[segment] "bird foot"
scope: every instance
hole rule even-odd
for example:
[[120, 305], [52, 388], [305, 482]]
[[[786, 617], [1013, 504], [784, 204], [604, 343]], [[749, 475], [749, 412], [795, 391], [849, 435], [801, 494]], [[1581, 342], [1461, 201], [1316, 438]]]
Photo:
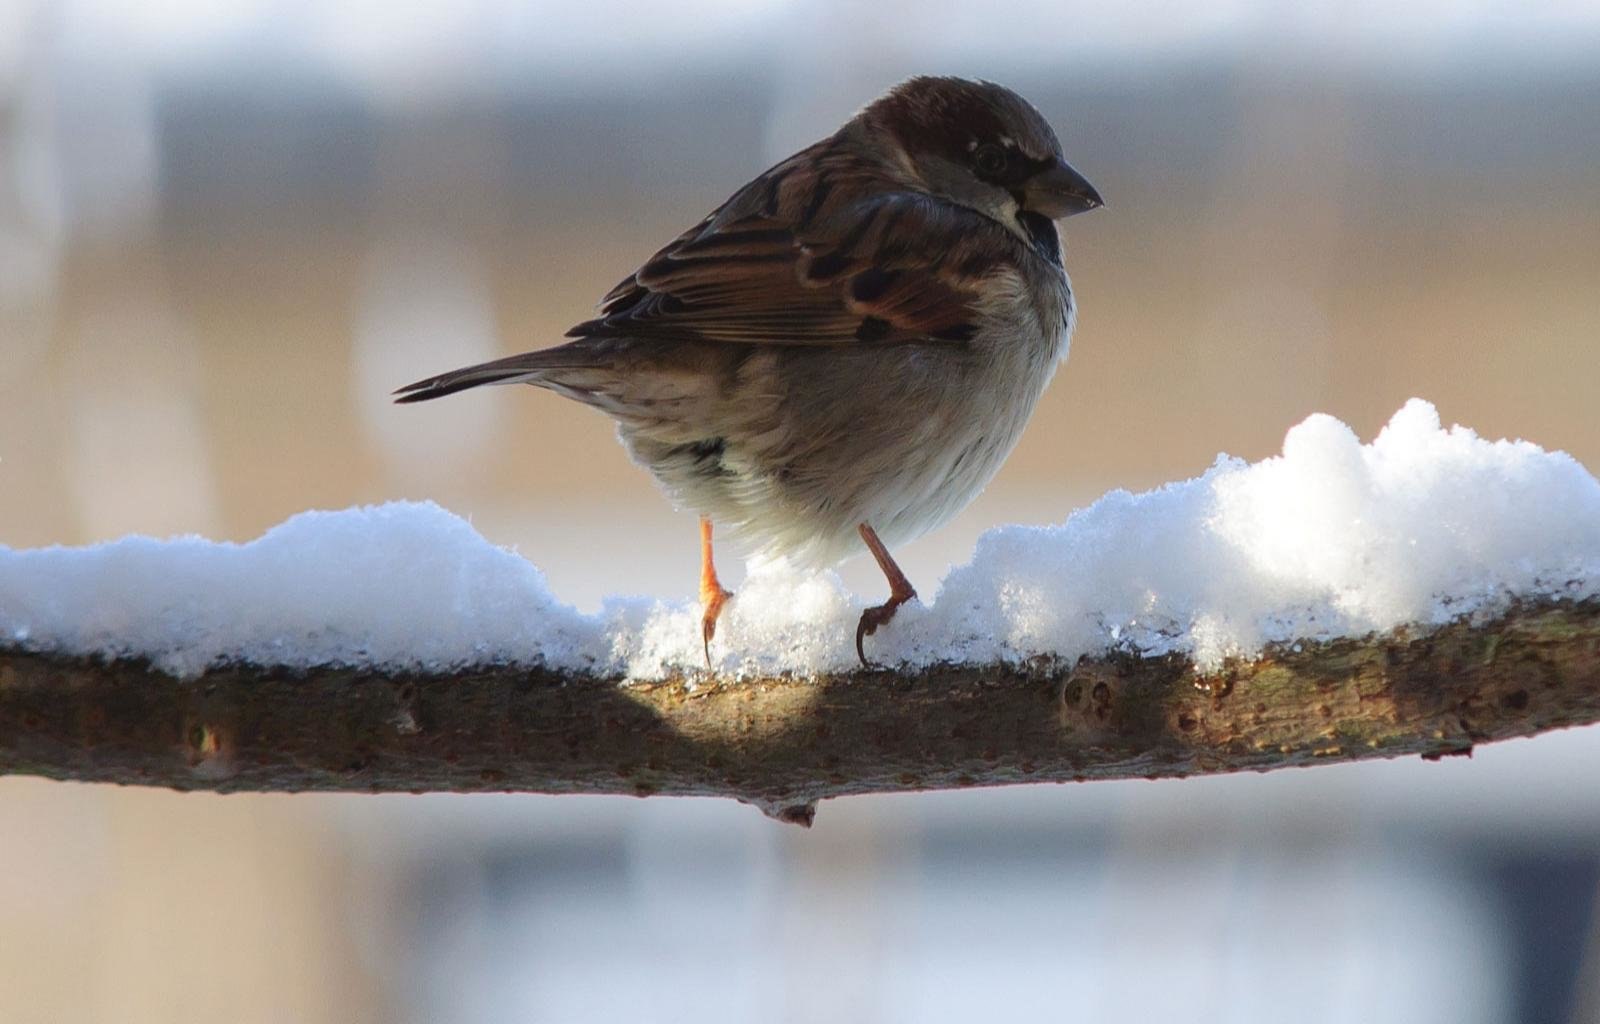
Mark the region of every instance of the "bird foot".
[[874, 634], [878, 628], [887, 624], [892, 620], [901, 605], [916, 597], [915, 591], [910, 591], [903, 596], [893, 596], [883, 604], [865, 609], [861, 615], [856, 633], [856, 649], [863, 668], [871, 668], [872, 664], [864, 655], [863, 642], [865, 637]]
[[703, 644], [706, 666], [709, 671], [712, 665], [709, 651], [709, 644], [715, 635], [717, 622], [728, 600], [733, 597], [733, 593], [716, 584], [713, 588], [702, 588], [701, 598], [703, 611], [702, 620], [702, 630]]

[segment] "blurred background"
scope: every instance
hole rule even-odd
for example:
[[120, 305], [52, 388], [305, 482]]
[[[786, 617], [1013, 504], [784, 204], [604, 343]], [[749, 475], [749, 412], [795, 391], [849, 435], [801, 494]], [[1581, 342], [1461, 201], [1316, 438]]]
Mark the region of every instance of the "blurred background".
[[[615, 591], [691, 596], [697, 562], [694, 525], [628, 463], [603, 417], [531, 389], [493, 389], [425, 407], [392, 407], [390, 389], [441, 369], [554, 342], [623, 274], [749, 179], [911, 72], [961, 73], [1011, 84], [1041, 107], [1110, 208], [1066, 223], [1067, 260], [1082, 307], [1072, 357], [1001, 476], [957, 522], [902, 554], [924, 594], [987, 525], [1057, 521], [1110, 487], [1143, 488], [1201, 472], [1220, 450], [1254, 459], [1274, 453], [1291, 423], [1325, 410], [1369, 436], [1412, 394], [1488, 436], [1526, 437], [1600, 467], [1600, 9], [1588, 2], [1005, 3], [694, 0], [672, 4], [0, 0], [0, 545], [81, 544], [135, 532], [247, 539], [298, 510], [405, 498], [434, 498], [547, 569], [556, 590], [586, 609]], [[208, 796], [0, 779], [0, 1021], [747, 1021], [1166, 1020], [1559, 1021], [1600, 1020], [1600, 792], [1600, 734], [1586, 730], [1480, 749], [1474, 758], [1335, 767], [1267, 776], [855, 799], [824, 805], [809, 834], [733, 804], [625, 798]], [[842, 571], [866, 595], [882, 589], [869, 565]]]

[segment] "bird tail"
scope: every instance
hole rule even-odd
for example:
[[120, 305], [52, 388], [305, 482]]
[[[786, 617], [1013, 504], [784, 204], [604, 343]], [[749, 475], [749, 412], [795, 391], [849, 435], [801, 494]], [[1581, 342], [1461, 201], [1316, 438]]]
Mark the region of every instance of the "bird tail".
[[451, 371], [421, 380], [393, 391], [396, 403], [403, 404], [430, 400], [483, 385], [518, 383], [544, 384], [550, 371], [604, 367], [608, 363], [593, 352], [572, 344], [520, 354]]

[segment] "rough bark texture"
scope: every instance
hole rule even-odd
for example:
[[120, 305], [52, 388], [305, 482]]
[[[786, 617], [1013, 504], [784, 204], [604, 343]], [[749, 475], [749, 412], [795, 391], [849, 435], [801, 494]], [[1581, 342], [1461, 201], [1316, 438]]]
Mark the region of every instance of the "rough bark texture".
[[247, 665], [221, 667], [195, 680], [175, 680], [138, 661], [105, 662], [0, 648], [0, 771], [65, 779], [228, 791], [522, 791], [557, 793], [693, 794], [736, 797], [784, 820], [809, 824], [818, 799], [849, 794], [1050, 781], [1179, 776], [1417, 754], [1427, 757], [1469, 752], [1474, 744], [1600, 720], [1600, 602], [1526, 604], [1499, 618], [1394, 635], [1274, 648], [1258, 660], [1201, 675], [1183, 658], [1109, 657], [1071, 665], [1042, 659], [1028, 666], [943, 667], [908, 673], [876, 671], [818, 678], [686, 679], [643, 683], [498, 667], [436, 677], [330, 668], [304, 672]]

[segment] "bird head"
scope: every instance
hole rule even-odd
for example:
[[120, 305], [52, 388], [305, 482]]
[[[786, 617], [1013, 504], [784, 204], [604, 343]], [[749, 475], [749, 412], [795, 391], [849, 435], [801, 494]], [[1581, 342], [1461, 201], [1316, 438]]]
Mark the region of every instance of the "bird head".
[[1031, 104], [1009, 89], [993, 83], [949, 77], [920, 76], [905, 81], [861, 111], [856, 121], [872, 136], [886, 143], [896, 169], [909, 185], [980, 212], [1031, 238], [1052, 221], [1104, 206], [1098, 191], [1063, 158], [1058, 138], [1048, 122]]

